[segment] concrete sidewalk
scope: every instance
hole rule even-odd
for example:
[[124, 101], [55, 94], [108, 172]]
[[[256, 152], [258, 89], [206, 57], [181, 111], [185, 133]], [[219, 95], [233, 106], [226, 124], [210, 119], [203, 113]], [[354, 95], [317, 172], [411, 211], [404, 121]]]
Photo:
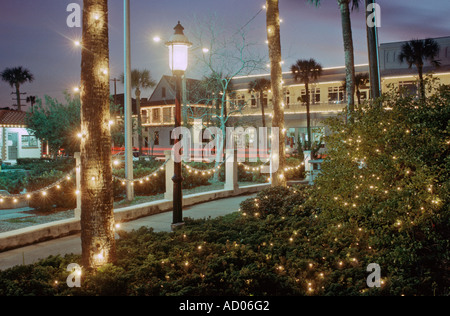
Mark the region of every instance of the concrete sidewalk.
[[[81, 254], [81, 245], [80, 234], [74, 235], [41, 243], [0, 253], [0, 271], [17, 265], [34, 263], [51, 255]], [[238, 211], [241, 202], [256, 195], [249, 195], [245, 196], [241, 196], [204, 203], [184, 208], [183, 216], [195, 219], [207, 218], [209, 217], [214, 218]], [[171, 230], [172, 216], [172, 212], [166, 212], [121, 224], [121, 230], [130, 231], [137, 229], [144, 226], [154, 228], [155, 232], [168, 232]]]

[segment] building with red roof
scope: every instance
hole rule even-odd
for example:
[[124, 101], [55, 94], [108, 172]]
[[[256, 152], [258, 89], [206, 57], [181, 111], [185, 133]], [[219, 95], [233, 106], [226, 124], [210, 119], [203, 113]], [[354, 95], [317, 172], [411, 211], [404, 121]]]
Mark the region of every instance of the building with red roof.
[[26, 112], [18, 111], [7, 109], [0, 109], [0, 160], [4, 163], [16, 163], [17, 159], [22, 158], [41, 158], [41, 142], [31, 132], [27, 130], [26, 119]]

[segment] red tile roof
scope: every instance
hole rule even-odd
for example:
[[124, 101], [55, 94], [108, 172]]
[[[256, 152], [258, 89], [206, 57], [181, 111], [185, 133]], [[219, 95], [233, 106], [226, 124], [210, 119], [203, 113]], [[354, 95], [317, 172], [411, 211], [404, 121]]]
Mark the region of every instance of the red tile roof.
[[0, 126], [6, 127], [11, 126], [9, 127], [16, 126], [25, 126], [26, 124], [26, 112], [10, 110], [0, 110]]

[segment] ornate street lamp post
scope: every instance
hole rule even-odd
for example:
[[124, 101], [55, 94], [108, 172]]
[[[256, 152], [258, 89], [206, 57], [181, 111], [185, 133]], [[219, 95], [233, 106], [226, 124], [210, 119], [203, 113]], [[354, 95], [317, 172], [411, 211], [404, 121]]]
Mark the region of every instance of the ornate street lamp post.
[[[166, 44], [169, 50], [169, 65], [175, 79], [176, 84], [175, 117], [175, 128], [181, 127], [181, 113], [182, 87], [181, 82], [188, 65], [188, 55], [189, 49], [192, 45], [184, 34], [184, 27], [179, 23], [174, 28], [175, 32]], [[177, 227], [183, 225], [182, 204], [182, 182], [183, 180], [180, 153], [175, 153], [174, 172], [174, 176], [172, 179], [174, 183], [173, 198], [173, 218], [172, 229]], [[175, 143], [179, 142], [176, 138]]]

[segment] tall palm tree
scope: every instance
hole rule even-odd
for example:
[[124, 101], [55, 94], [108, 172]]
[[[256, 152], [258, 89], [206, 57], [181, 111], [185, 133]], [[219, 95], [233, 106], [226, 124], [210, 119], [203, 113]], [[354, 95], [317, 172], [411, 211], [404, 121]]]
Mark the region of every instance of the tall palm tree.
[[402, 45], [402, 50], [399, 56], [399, 60], [401, 63], [406, 62], [411, 69], [414, 64], [418, 70], [420, 90], [420, 97], [425, 100], [425, 88], [423, 76], [423, 70], [424, 64], [427, 60], [436, 67], [440, 66], [440, 62], [435, 59], [439, 54], [440, 46], [435, 40], [431, 39], [427, 39], [423, 40], [412, 40]]
[[82, 41], [83, 45], [81, 60], [81, 132], [83, 136], [81, 142], [81, 225], [82, 263], [85, 269], [95, 269], [105, 264], [114, 262], [116, 254], [114, 226], [112, 175], [111, 140], [110, 127], [108, 123], [110, 119], [110, 101], [108, 16], [108, 0], [84, 0]]
[[269, 52], [271, 76], [273, 111], [272, 127], [278, 127], [280, 132], [279, 134], [278, 163], [278, 169], [274, 174], [272, 184], [274, 186], [287, 186], [286, 176], [284, 176], [284, 172], [286, 161], [286, 134], [283, 101], [282, 72], [281, 61], [282, 63], [281, 52], [280, 25], [279, 0], [266, 0], [266, 17], [267, 35]]
[[266, 127], [265, 112], [265, 106], [267, 105], [262, 102], [264, 93], [265, 92], [269, 90], [271, 86], [271, 81], [263, 78], [259, 79], [257, 79], [249, 83], [249, 93], [256, 93], [257, 95], [257, 103], [258, 107], [261, 106], [262, 120], [262, 127]]
[[367, 73], [360, 73], [355, 75], [355, 86], [358, 102], [359, 107], [361, 104], [361, 88], [365, 87], [368, 85], [369, 81], [369, 74]]
[[27, 82], [33, 82], [34, 78], [33, 74], [29, 70], [20, 66], [18, 67], [10, 68], [6, 68], [1, 74], [2, 80], [10, 84], [11, 88], [15, 87], [16, 91], [17, 106], [19, 111], [21, 111], [21, 99], [20, 86]]
[[313, 59], [307, 60], [297, 60], [297, 62], [291, 66], [291, 71], [296, 81], [301, 82], [305, 84], [306, 96], [307, 118], [307, 125], [308, 141], [306, 144], [306, 149], [310, 151], [311, 147], [312, 136], [311, 129], [310, 106], [310, 93], [309, 84], [317, 80], [322, 74], [322, 65]]
[[[140, 70], [134, 69], [131, 73], [131, 85], [135, 90], [136, 102], [138, 117], [138, 138], [139, 156], [142, 156], [143, 151], [142, 150], [143, 139], [142, 134], [142, 117], [140, 104], [141, 96], [141, 89], [146, 89], [154, 87], [156, 83], [152, 78], [150, 71], [146, 69]], [[125, 79], [124, 73], [120, 77], [121, 81], [124, 85]]]
[[[355, 70], [354, 49], [352, 31], [350, 12], [354, 10], [359, 8], [359, 4], [360, 0], [337, 0], [338, 5], [341, 13], [341, 21], [343, 37], [345, 57], [346, 76], [346, 80], [347, 112], [348, 121], [352, 122], [352, 115], [354, 111], [355, 103], [355, 85], [354, 81], [355, 75]], [[309, 0], [317, 6], [320, 4], [321, 0]]]
[[35, 111], [34, 110], [34, 105], [36, 102], [36, 96], [29, 96], [28, 98], [27, 96], [26, 102], [31, 104], [31, 112]]

